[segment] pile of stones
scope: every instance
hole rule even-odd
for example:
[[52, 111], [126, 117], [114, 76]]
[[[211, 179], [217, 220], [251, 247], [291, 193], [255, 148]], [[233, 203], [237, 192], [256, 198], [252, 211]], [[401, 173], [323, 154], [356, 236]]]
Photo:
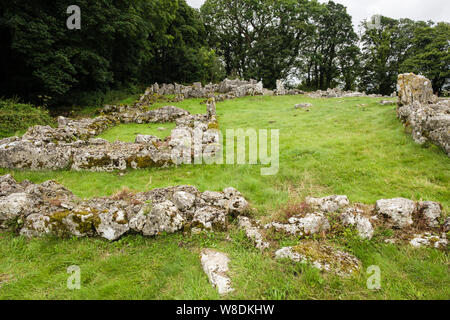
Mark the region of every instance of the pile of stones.
[[399, 118], [405, 126], [411, 128], [413, 140], [422, 145], [429, 143], [433, 143], [441, 147], [450, 157], [450, 100], [439, 100], [433, 93], [432, 85], [430, 80], [422, 76], [409, 73], [399, 75], [397, 87], [398, 95], [398, 103], [397, 114]]

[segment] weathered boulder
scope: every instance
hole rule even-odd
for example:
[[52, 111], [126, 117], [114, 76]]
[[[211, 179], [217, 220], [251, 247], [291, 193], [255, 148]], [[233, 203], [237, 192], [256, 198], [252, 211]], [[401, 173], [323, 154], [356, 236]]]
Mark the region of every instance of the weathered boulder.
[[29, 214], [34, 206], [34, 203], [28, 194], [23, 192], [21, 193], [14, 193], [10, 194], [5, 197], [0, 197], [0, 227], [6, 227], [7, 222], [13, 220], [22, 216], [28, 213]]
[[316, 268], [322, 271], [335, 273], [338, 275], [345, 277], [356, 275], [360, 271], [361, 263], [357, 258], [350, 254], [336, 249], [327, 245], [312, 241], [305, 241], [294, 247], [286, 247], [282, 248], [275, 253], [275, 257], [278, 259], [289, 259], [295, 262], [306, 263], [311, 263]]
[[330, 229], [330, 225], [328, 220], [324, 214], [320, 212], [315, 213], [309, 213], [302, 217], [300, 216], [294, 216], [288, 220], [288, 224], [285, 224], [274, 222], [265, 225], [264, 229], [269, 229], [273, 228], [278, 231], [282, 231], [288, 234], [300, 236], [317, 234], [319, 233], [328, 231]]
[[118, 239], [125, 234], [130, 230], [127, 212], [122, 209], [112, 207], [107, 211], [98, 214], [99, 222], [95, 226], [98, 235], [110, 241], [113, 241]]
[[30, 215], [26, 217], [23, 228], [19, 231], [22, 235], [30, 237], [37, 237], [49, 234], [60, 236], [93, 237], [92, 236], [96, 235], [96, 227], [100, 221], [96, 213], [91, 211], [66, 210], [60, 209], [59, 211], [36, 213]]
[[204, 249], [201, 253], [201, 264], [204, 271], [208, 277], [210, 282], [218, 291], [220, 295], [225, 295], [230, 293], [235, 290], [231, 287], [231, 281], [227, 274], [228, 270], [229, 272], [228, 264], [230, 260], [226, 254], [210, 249]]
[[419, 202], [418, 205], [418, 210], [421, 215], [426, 221], [429, 227], [437, 227], [439, 224], [439, 219], [441, 216], [441, 207], [440, 203], [428, 201], [424, 201], [426, 202]]
[[193, 224], [196, 228], [200, 227], [200, 229], [213, 230], [224, 230], [226, 227], [226, 220], [227, 212], [225, 208], [217, 206], [206, 205], [195, 210], [193, 218]]
[[0, 176], [0, 197], [6, 196], [12, 193], [17, 193], [23, 191], [24, 189], [21, 185], [17, 183], [15, 179], [9, 174], [4, 176]]
[[182, 211], [187, 211], [189, 210], [194, 206], [196, 198], [193, 194], [186, 192], [182, 191], [178, 191], [173, 194], [173, 201], [177, 208]]
[[413, 224], [412, 216], [416, 208], [414, 201], [402, 198], [396, 198], [394, 199], [383, 199], [376, 202], [375, 210], [378, 214], [386, 217], [393, 223], [394, 227], [401, 228], [407, 227]]
[[232, 187], [228, 187], [223, 190], [224, 195], [226, 199], [230, 199], [234, 197], [239, 197], [243, 195], [236, 189]]
[[182, 230], [186, 222], [185, 218], [173, 203], [167, 199], [166, 201], [154, 205], [152, 204], [146, 204], [137, 215], [130, 220], [130, 228], [137, 232], [141, 233], [145, 236], [154, 236], [164, 232], [171, 233]]
[[228, 203], [228, 207], [229, 213], [233, 215], [234, 216], [242, 215], [246, 213], [247, 212], [249, 208], [249, 204], [243, 196], [238, 196], [238, 195], [231, 198]]
[[399, 105], [409, 105], [414, 102], [418, 102], [421, 104], [431, 104], [437, 102], [437, 97], [433, 93], [432, 84], [430, 80], [422, 76], [411, 73], [407, 73], [398, 75], [397, 89], [399, 100]]

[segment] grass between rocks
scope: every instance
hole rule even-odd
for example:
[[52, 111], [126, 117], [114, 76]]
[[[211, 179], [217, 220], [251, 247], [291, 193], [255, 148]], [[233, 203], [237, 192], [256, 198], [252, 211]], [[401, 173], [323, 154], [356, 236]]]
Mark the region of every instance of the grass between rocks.
[[[214, 299], [219, 297], [201, 270], [199, 252], [204, 247], [219, 248], [230, 255], [232, 284], [236, 291], [225, 298], [248, 299], [450, 299], [449, 254], [433, 249], [421, 249], [383, 244], [378, 236], [371, 241], [348, 239], [332, 240], [363, 261], [363, 270], [359, 276], [347, 280], [323, 274], [307, 266], [300, 266], [284, 261], [276, 261], [252, 248], [241, 232], [233, 230], [229, 241], [223, 233], [186, 236], [179, 234], [147, 239], [133, 234], [111, 244], [99, 239], [78, 239], [62, 240], [50, 238], [28, 240], [8, 234], [0, 234], [0, 298], [97, 299]], [[378, 199], [398, 197], [442, 202], [446, 213], [450, 207], [450, 159], [435, 146], [423, 147], [415, 144], [396, 117], [395, 106], [380, 106], [377, 98], [311, 99], [301, 96], [249, 97], [217, 103], [217, 110], [220, 129], [280, 129], [280, 169], [276, 176], [260, 176], [261, 165], [186, 165], [175, 168], [129, 171], [125, 174], [58, 171], [54, 172], [36, 172], [0, 169], [0, 175], [10, 173], [18, 180], [28, 179], [36, 183], [51, 179], [58, 181], [82, 198], [112, 195], [124, 186], [137, 191], [189, 183], [203, 190], [221, 190], [230, 185], [240, 190], [258, 211], [257, 216], [267, 219], [280, 211], [289, 202], [301, 202], [306, 195], [322, 196], [345, 193], [351, 201], [372, 204]], [[137, 133], [166, 136], [158, 127], [172, 128], [173, 124], [137, 125], [120, 125], [104, 133], [101, 137], [111, 140], [133, 141]], [[79, 264], [82, 271], [82, 290], [71, 291], [66, 288], [66, 267]], [[381, 266], [382, 290], [375, 291], [367, 290], [365, 269], [372, 265]], [[204, 113], [207, 107], [195, 98], [177, 103], [163, 103], [152, 106], [174, 105], [194, 113]], [[294, 104], [308, 102], [314, 105], [308, 110], [294, 110]], [[284, 239], [283, 244], [295, 244], [295, 239]]]
[[138, 134], [147, 135], [151, 135], [159, 137], [161, 140], [171, 135], [171, 131], [175, 128], [176, 124], [174, 123], [165, 123], [163, 124], [121, 124], [117, 126], [113, 127], [99, 135], [98, 138], [102, 138], [110, 142], [114, 142], [119, 140], [123, 142], [134, 142], [136, 137]]

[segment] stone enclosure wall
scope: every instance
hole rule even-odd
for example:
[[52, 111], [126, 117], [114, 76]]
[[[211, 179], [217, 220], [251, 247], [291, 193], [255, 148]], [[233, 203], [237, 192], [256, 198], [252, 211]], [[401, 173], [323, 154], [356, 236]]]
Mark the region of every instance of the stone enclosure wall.
[[[103, 110], [102, 115], [93, 119], [86, 119], [76, 120], [60, 117], [57, 128], [52, 128], [48, 126], [36, 126], [29, 129], [21, 138], [13, 137], [0, 140], [0, 167], [7, 168], [24, 168], [34, 170], [56, 170], [61, 169], [99, 171], [124, 170], [128, 168], [136, 169], [150, 167], [164, 167], [176, 163], [172, 151], [176, 148], [182, 146], [186, 139], [191, 139], [195, 131], [199, 131], [203, 135], [202, 150], [217, 144], [219, 135], [214, 98], [207, 101], [207, 113], [200, 115], [191, 115], [187, 111], [171, 106], [149, 111], [143, 106], [139, 105], [131, 106], [106, 106]], [[107, 129], [120, 123], [160, 123], [176, 121], [177, 125], [171, 136], [163, 140], [153, 136], [137, 135], [135, 143], [116, 142], [112, 143], [95, 137]]]
[[112, 197], [83, 200], [79, 199], [61, 185], [53, 181], [48, 181], [37, 185], [26, 181], [19, 183], [9, 175], [0, 177], [0, 229], [11, 228], [16, 230], [22, 235], [29, 237], [48, 235], [86, 237], [99, 236], [111, 241], [116, 240], [126, 233], [131, 232], [139, 233], [145, 236], [154, 236], [163, 232], [172, 233], [183, 230], [189, 230], [194, 232], [202, 230], [225, 230], [229, 217], [245, 214], [249, 207], [248, 203], [237, 190], [228, 187], [222, 192], [199, 192], [195, 187], [185, 186], [157, 189], [141, 193], [134, 193], [123, 191]]
[[[192, 160], [200, 153], [213, 157], [219, 150], [219, 135], [215, 100], [231, 99], [248, 95], [277, 94], [297, 94], [297, 91], [287, 91], [281, 82], [278, 83], [279, 91], [271, 92], [263, 88], [262, 83], [254, 81], [226, 80], [218, 84], [203, 86], [200, 82], [190, 86], [166, 84], [161, 85], [155, 84], [146, 90], [137, 103], [132, 106], [105, 106], [100, 116], [93, 119], [81, 119], [77, 120], [59, 117], [57, 129], [47, 126], [36, 126], [31, 128], [21, 137], [12, 137], [0, 140], [0, 167], [36, 170], [56, 170], [65, 169], [69, 170], [108, 171], [171, 166], [187, 159], [177, 157], [184, 148], [186, 141], [193, 141], [194, 135], [202, 137], [201, 150], [191, 148]], [[138, 135], [134, 143], [116, 142], [112, 143], [95, 137], [104, 131], [120, 123], [163, 123], [176, 121], [176, 128], [171, 132], [171, 136], [163, 140], [153, 136]], [[185, 98], [206, 98], [207, 114], [192, 115], [185, 110], [171, 106], [149, 111], [147, 107], [163, 95], [175, 95], [176, 102]]]
[[[124, 190], [110, 197], [81, 200], [55, 181], [47, 181], [41, 184], [34, 184], [28, 181], [17, 182], [11, 175], [0, 176], [0, 230], [10, 229], [26, 237], [38, 237], [49, 235], [64, 237], [101, 237], [110, 241], [118, 240], [126, 234], [138, 234], [149, 236], [178, 232], [191, 233], [220, 231], [226, 232], [235, 227], [240, 228], [252, 244], [260, 251], [278, 259], [289, 259], [298, 263], [309, 263], [320, 270], [346, 277], [358, 274], [362, 263], [351, 254], [319, 241], [308, 240], [313, 235], [338, 237], [343, 230], [354, 230], [361, 239], [372, 239], [377, 227], [392, 228], [394, 232], [391, 239], [385, 241], [391, 243], [409, 242], [414, 247], [426, 246], [445, 249], [448, 245], [446, 232], [450, 230], [449, 218], [442, 224], [441, 204], [433, 202], [415, 202], [404, 198], [378, 200], [374, 206], [351, 204], [345, 195], [335, 195], [323, 198], [307, 198], [301, 211], [285, 221], [275, 221], [265, 224], [250, 217], [254, 211], [241, 193], [230, 186], [221, 192], [209, 191], [201, 192], [193, 186], [177, 186], [136, 193]], [[212, 250], [206, 249], [201, 252], [201, 263], [212, 284], [223, 294], [232, 292], [231, 281], [226, 275], [229, 259], [225, 254]], [[282, 247], [277, 233], [301, 239], [297, 246]]]
[[226, 79], [218, 84], [209, 84], [204, 86], [200, 83], [195, 83], [191, 86], [186, 86], [178, 84], [161, 84], [156, 83], [148, 88], [140, 100], [140, 103], [147, 103], [153, 100], [155, 96], [170, 95], [175, 95], [175, 100], [179, 101], [190, 98], [201, 98], [206, 99], [213, 98], [217, 101], [221, 101], [231, 99], [247, 96], [264, 95], [294, 95], [303, 93], [302, 91], [294, 89], [286, 90], [282, 81], [278, 80], [277, 83], [277, 89], [273, 91], [264, 88], [262, 83], [255, 80], [246, 81], [237, 79], [233, 80]]
[[[195, 133], [202, 135], [202, 150], [192, 150], [192, 159], [198, 153], [207, 150], [212, 157], [219, 149], [219, 136], [215, 105], [216, 100], [230, 99], [247, 95], [276, 94], [297, 94], [302, 92], [295, 90], [287, 91], [281, 81], [277, 81], [277, 90], [270, 92], [262, 87], [262, 82], [225, 79], [221, 84], [202, 86], [199, 82], [191, 86], [156, 84], [148, 88], [138, 103], [132, 106], [105, 106], [100, 116], [93, 119], [83, 119], [77, 120], [59, 117], [57, 129], [46, 126], [36, 126], [29, 129], [21, 138], [13, 137], [0, 140], [0, 167], [39, 170], [57, 170], [61, 169], [99, 171], [107, 171], [170, 166], [178, 163], [180, 159], [174, 158], [174, 150], [182, 149], [186, 141], [192, 141]], [[426, 78], [412, 74], [399, 75], [398, 86], [399, 106], [397, 112], [399, 117], [407, 127], [411, 127], [413, 139], [417, 142], [423, 144], [430, 142], [442, 147], [450, 157], [450, 100], [439, 100], [432, 93], [431, 82]], [[170, 137], [162, 140], [154, 136], [137, 136], [134, 143], [116, 142], [112, 143], [95, 137], [104, 131], [120, 123], [161, 123], [173, 121], [177, 124]], [[206, 98], [207, 114], [191, 115], [187, 111], [171, 106], [149, 111], [146, 107], [161, 95], [175, 95], [181, 99], [188, 98]], [[310, 97], [324, 98], [343, 97], [358, 97], [366, 95], [358, 92], [347, 92], [337, 89], [309, 93]]]

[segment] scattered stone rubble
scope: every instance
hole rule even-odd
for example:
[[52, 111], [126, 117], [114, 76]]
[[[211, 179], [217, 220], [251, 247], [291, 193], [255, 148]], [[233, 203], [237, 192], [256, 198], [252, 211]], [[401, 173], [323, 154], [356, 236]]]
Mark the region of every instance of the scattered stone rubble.
[[59, 236], [73, 236], [82, 237], [99, 236], [112, 241], [118, 239], [127, 232], [135, 232], [148, 236], [158, 235], [163, 232], [170, 233], [188, 229], [207, 230], [225, 230], [228, 222], [227, 216], [232, 216], [237, 212], [243, 215], [248, 208], [248, 203], [236, 189], [228, 188], [223, 192], [216, 192], [206, 191], [202, 193], [192, 186], [181, 186], [158, 189], [141, 193], [127, 193], [120, 196], [105, 198], [99, 198], [83, 201], [79, 199], [61, 185], [53, 181], [48, 181], [41, 184], [33, 184], [26, 181], [18, 184], [10, 175], [0, 177], [1, 192], [0, 203], [0, 228], [7, 228], [13, 226], [20, 231], [22, 235], [30, 237], [51, 234]]
[[[220, 149], [218, 125], [216, 117], [215, 100], [209, 99], [207, 105], [207, 113], [202, 115], [191, 115], [186, 111], [169, 105], [152, 111], [140, 106], [106, 106], [103, 110], [102, 115], [93, 119], [75, 120], [59, 117], [57, 129], [46, 126], [36, 126], [29, 129], [21, 138], [13, 137], [0, 140], [0, 167], [39, 170], [57, 170], [61, 169], [97, 171], [108, 171], [169, 166], [187, 160], [178, 156], [184, 150], [190, 160], [202, 153], [213, 157]], [[134, 143], [126, 143], [118, 141], [113, 143], [94, 137], [107, 129], [120, 123], [163, 123], [176, 121], [177, 125], [169, 137], [163, 140], [156, 137], [139, 135]], [[189, 151], [185, 148], [186, 141], [190, 141], [193, 149], [194, 134], [201, 139], [201, 148]]]
[[204, 249], [201, 253], [201, 263], [204, 271], [207, 275], [211, 284], [217, 289], [220, 295], [229, 294], [235, 290], [231, 287], [231, 281], [227, 274], [228, 270], [229, 272], [228, 264], [230, 260], [226, 254], [210, 249]]
[[430, 80], [422, 76], [410, 73], [399, 75], [397, 87], [398, 93], [398, 103], [397, 114], [399, 119], [404, 123], [405, 127], [410, 127], [412, 131], [412, 137], [416, 143], [423, 145], [429, 142], [433, 143], [439, 146], [450, 156], [450, 100], [439, 100], [433, 93], [432, 85]]
[[424, 246], [432, 247], [437, 248], [446, 248], [448, 244], [448, 241], [445, 233], [443, 233], [440, 237], [429, 233], [424, 233], [426, 234], [419, 235], [415, 235], [415, 239], [414, 237], [410, 242], [410, 244], [414, 247], [418, 248]]
[[359, 97], [374, 97], [387, 98], [387, 97], [379, 95], [374, 94], [370, 94], [368, 95], [364, 93], [352, 91], [345, 91], [339, 88], [334, 88], [332, 89], [327, 89], [326, 91], [320, 90], [313, 92], [307, 93], [307, 96], [311, 98], [338, 98]]
[[[26, 181], [18, 182], [10, 175], [0, 176], [0, 229], [13, 229], [27, 237], [37, 237], [45, 235], [87, 237], [101, 237], [113, 242], [128, 233], [135, 233], [147, 236], [155, 236], [163, 233], [213, 231], [226, 231], [231, 220], [236, 219], [238, 225], [257, 249], [263, 252], [271, 251], [277, 259], [287, 258], [300, 263], [310, 263], [322, 271], [334, 273], [340, 276], [352, 276], [360, 270], [361, 262], [352, 255], [320, 242], [305, 240], [307, 236], [318, 235], [325, 236], [335, 228], [337, 223], [355, 229], [362, 239], [371, 239], [374, 233], [374, 227], [384, 223], [386, 227], [398, 228], [402, 233], [415, 232], [410, 238], [388, 239], [392, 243], [406, 240], [414, 247], [425, 246], [446, 249], [448, 245], [447, 234], [449, 227], [449, 218], [441, 225], [442, 209], [439, 203], [431, 202], [414, 202], [403, 198], [379, 200], [370, 212], [361, 210], [358, 204], [352, 205], [346, 196], [332, 196], [321, 198], [307, 198], [306, 202], [311, 212], [301, 213], [290, 218], [287, 223], [274, 222], [264, 225], [248, 217], [250, 210], [249, 204], [239, 191], [231, 187], [219, 192], [209, 191], [201, 192], [193, 186], [180, 186], [156, 189], [147, 192], [135, 193], [124, 190], [110, 197], [81, 200], [61, 185], [53, 181], [36, 184]], [[201, 263], [212, 284], [216, 287], [221, 295], [232, 292], [231, 281], [227, 275], [229, 258], [224, 254], [207, 248], [201, 252]], [[268, 239], [268, 229], [302, 238], [296, 246], [277, 248], [277, 243]]]
[[343, 226], [353, 227], [362, 239], [371, 239], [374, 234], [375, 226], [383, 224], [387, 227], [399, 230], [413, 230], [417, 231], [424, 230], [436, 234], [448, 232], [449, 219], [441, 226], [439, 221], [443, 214], [441, 204], [434, 202], [416, 202], [401, 198], [379, 200], [371, 209], [362, 210], [359, 204], [351, 205], [346, 196], [333, 195], [328, 197], [320, 198], [306, 198], [305, 202], [309, 207], [309, 212], [301, 213], [288, 219], [287, 223], [271, 222], [261, 227], [257, 222], [247, 218], [240, 218], [239, 224], [241, 228], [245, 229], [248, 237], [259, 247], [262, 242], [270, 245], [264, 238], [263, 234], [268, 230], [272, 230], [294, 236], [302, 237], [325, 234], [332, 231], [331, 225], [335, 223], [335, 216]]

